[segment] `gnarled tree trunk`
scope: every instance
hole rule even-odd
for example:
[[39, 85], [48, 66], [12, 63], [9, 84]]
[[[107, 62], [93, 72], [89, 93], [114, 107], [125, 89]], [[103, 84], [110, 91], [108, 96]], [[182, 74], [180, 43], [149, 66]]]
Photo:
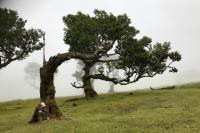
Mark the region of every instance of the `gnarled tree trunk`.
[[[40, 100], [41, 100], [37, 107], [36, 107], [33, 115], [31, 121], [30, 119], [30, 123], [34, 123], [39, 121], [51, 119], [60, 119], [63, 117], [62, 113], [58, 107], [55, 100], [55, 94], [56, 92], [54, 84], [54, 74], [58, 67], [59, 66], [65, 61], [66, 61], [72, 58], [79, 59], [92, 59], [96, 58], [96, 55], [88, 55], [84, 54], [84, 55], [79, 53], [69, 52], [70, 53], [59, 54], [50, 58], [48, 62], [41, 68], [40, 69], [40, 76], [41, 80], [40, 87]], [[88, 83], [89, 86], [89, 82], [87, 80], [86, 84]]]
[[84, 90], [86, 97], [93, 97], [97, 96], [97, 93], [93, 88], [91, 84], [91, 79], [84, 79], [83, 82], [84, 86]]
[[92, 62], [84, 61], [85, 65], [85, 67], [83, 69], [85, 72], [84, 76], [82, 77], [84, 88], [84, 92], [87, 98], [88, 97], [93, 97], [97, 96], [97, 93], [94, 89], [91, 83], [91, 79], [87, 77], [91, 76], [90, 75], [90, 69], [94, 64]]
[[[55, 92], [56, 94], [54, 83], [54, 74], [57, 68], [62, 62], [62, 60], [60, 60], [59, 55], [58, 57], [54, 57], [50, 58], [49, 62], [47, 62], [47, 64], [41, 68], [40, 69], [40, 77], [41, 81], [40, 86], [40, 97], [41, 101], [39, 105], [36, 108], [32, 118], [30, 122], [31, 123], [37, 122], [41, 120], [45, 120], [55, 118], [61, 119], [62, 118], [62, 114], [57, 105], [55, 99]], [[43, 107], [42, 105], [41, 107], [41, 103], [44, 103]]]

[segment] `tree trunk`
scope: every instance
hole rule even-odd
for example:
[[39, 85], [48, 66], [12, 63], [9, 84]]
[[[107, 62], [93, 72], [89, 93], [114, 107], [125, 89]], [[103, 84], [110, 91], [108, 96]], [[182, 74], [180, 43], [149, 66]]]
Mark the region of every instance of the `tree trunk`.
[[97, 93], [93, 88], [91, 84], [91, 80], [89, 79], [85, 79], [84, 81], [83, 79], [84, 89], [84, 90], [86, 97], [96, 97], [97, 95]]
[[54, 80], [54, 74], [59, 66], [65, 61], [69, 60], [72, 58], [84, 60], [82, 59], [90, 59], [92, 60], [96, 58], [97, 57], [95, 54], [91, 55], [83, 54], [73, 52], [69, 52], [67, 53], [59, 54], [55, 56], [49, 58], [49, 61], [45, 63], [43, 67], [41, 68], [40, 69], [40, 102], [36, 107], [31, 120], [30, 119], [30, 123], [34, 123], [42, 120], [55, 119], [60, 119], [63, 117], [62, 113], [58, 107], [56, 103], [55, 97], [56, 89], [55, 91]]
[[[73, 52], [69, 52], [69, 53], [58, 54], [58, 55], [51, 57], [50, 58], [48, 62], [47, 61], [41, 69], [40, 67], [40, 100], [41, 100], [39, 104], [36, 107], [31, 120], [30, 119], [30, 123], [33, 123], [38, 122], [43, 120], [54, 119], [60, 119], [63, 117], [62, 113], [58, 107], [55, 100], [55, 92], [56, 94], [54, 83], [54, 74], [59, 66], [65, 61], [66, 61], [72, 58], [84, 60], [82, 59], [92, 59], [96, 58], [96, 55], [93, 54], [93, 55], [82, 54]], [[93, 94], [92, 94], [93, 96], [95, 95]]]
[[[34, 123], [42, 120], [55, 119], [60, 119], [62, 118], [62, 114], [56, 103], [55, 98], [55, 92], [56, 94], [54, 83], [54, 73], [57, 67], [53, 65], [49, 65], [51, 66], [44, 66], [44, 67], [40, 69], [40, 76], [41, 80], [40, 87], [40, 99], [41, 99], [40, 103], [36, 108], [32, 118], [30, 122], [30, 123]], [[51, 67], [54, 66], [55, 68]]]
[[84, 61], [85, 65], [85, 67], [83, 69], [85, 72], [84, 76], [82, 77], [84, 88], [84, 90], [86, 97], [96, 97], [97, 95], [97, 93], [94, 89], [92, 84], [91, 83], [91, 79], [87, 77], [90, 75], [90, 69], [94, 64], [92, 62]]

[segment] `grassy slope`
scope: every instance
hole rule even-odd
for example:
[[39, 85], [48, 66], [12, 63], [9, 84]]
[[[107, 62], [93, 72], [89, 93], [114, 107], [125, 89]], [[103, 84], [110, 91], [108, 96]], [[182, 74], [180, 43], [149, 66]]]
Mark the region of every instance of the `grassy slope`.
[[[60, 107], [66, 117], [70, 117], [72, 120], [67, 119], [61, 120], [53, 120], [47, 121], [34, 125], [30, 125], [27, 123], [31, 117], [33, 111], [39, 100], [22, 100], [0, 103], [0, 132], [7, 133], [5, 132], [24, 133], [35, 133], [39, 132], [50, 133], [64, 132], [69, 133], [116, 133], [120, 132], [141, 133], [177, 133], [200, 133], [200, 84], [191, 84], [178, 87], [174, 90], [157, 90], [153, 91], [149, 90], [135, 91], [132, 93], [118, 93], [106, 95], [101, 95], [95, 99], [82, 99], [75, 101], [66, 101], [71, 98], [58, 98], [57, 101]], [[73, 102], [77, 104], [77, 106], [72, 106]]]

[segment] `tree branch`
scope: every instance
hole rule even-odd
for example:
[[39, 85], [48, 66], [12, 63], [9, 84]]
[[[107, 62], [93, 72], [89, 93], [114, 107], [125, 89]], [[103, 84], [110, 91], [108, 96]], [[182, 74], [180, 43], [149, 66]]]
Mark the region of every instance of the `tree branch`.
[[70, 84], [72, 85], [72, 86], [78, 89], [80, 88], [84, 88], [84, 85], [80, 86], [78, 86], [77, 87], [76, 82]]
[[91, 75], [87, 76], [87, 78], [100, 79], [106, 81], [110, 81], [114, 83], [115, 84], [119, 83], [118, 82], [117, 78], [111, 78], [107, 76], [106, 76], [103, 74], [94, 74], [96, 75]]
[[119, 61], [121, 59], [112, 59], [110, 60], [97, 60], [97, 62], [107, 63], [110, 62]]

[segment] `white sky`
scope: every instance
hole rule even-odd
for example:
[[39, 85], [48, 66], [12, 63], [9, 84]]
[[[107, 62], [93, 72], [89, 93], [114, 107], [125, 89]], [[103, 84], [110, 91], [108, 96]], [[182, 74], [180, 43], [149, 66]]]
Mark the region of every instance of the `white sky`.
[[[178, 63], [175, 63], [179, 70], [178, 74], [170, 74], [166, 73], [163, 75], [159, 75], [153, 78], [149, 78], [143, 79], [138, 82], [137, 83], [125, 86], [117, 86], [114, 88], [118, 91], [134, 90], [140, 88], [149, 88], [150, 85], [154, 87], [156, 86], [169, 85], [193, 81], [200, 81], [200, 63], [199, 59], [200, 55], [199, 51], [200, 47], [200, 1], [198, 0], [103, 0], [99, 1], [91, 0], [45, 0], [5, 0], [0, 2], [0, 6], [12, 9], [18, 11], [19, 16], [27, 20], [27, 27], [40, 28], [46, 32], [46, 54], [47, 58], [58, 53], [66, 52], [69, 47], [63, 43], [63, 31], [64, 25], [62, 21], [62, 16], [80, 11], [92, 15], [93, 9], [99, 9], [114, 13], [116, 15], [126, 13], [131, 19], [134, 26], [141, 31], [139, 36], [147, 35], [152, 38], [153, 42], [159, 42], [170, 41], [173, 49], [179, 51], [182, 55], [182, 61]], [[16, 61], [1, 70], [0, 71], [0, 101], [39, 97], [39, 92], [27, 84], [24, 79], [25, 76], [24, 71], [24, 67], [30, 62], [35, 62], [42, 63], [42, 51], [38, 51], [30, 55], [26, 60], [20, 61]], [[70, 83], [76, 81], [71, 75], [76, 69], [76, 65], [75, 61], [70, 61], [59, 67], [59, 72], [55, 79], [55, 84], [57, 92], [56, 96], [78, 95], [82, 94], [82, 90], [71, 87]], [[95, 84], [95, 88], [98, 93], [104, 93], [108, 91], [110, 85], [106, 82], [101, 82], [97, 81]]]

